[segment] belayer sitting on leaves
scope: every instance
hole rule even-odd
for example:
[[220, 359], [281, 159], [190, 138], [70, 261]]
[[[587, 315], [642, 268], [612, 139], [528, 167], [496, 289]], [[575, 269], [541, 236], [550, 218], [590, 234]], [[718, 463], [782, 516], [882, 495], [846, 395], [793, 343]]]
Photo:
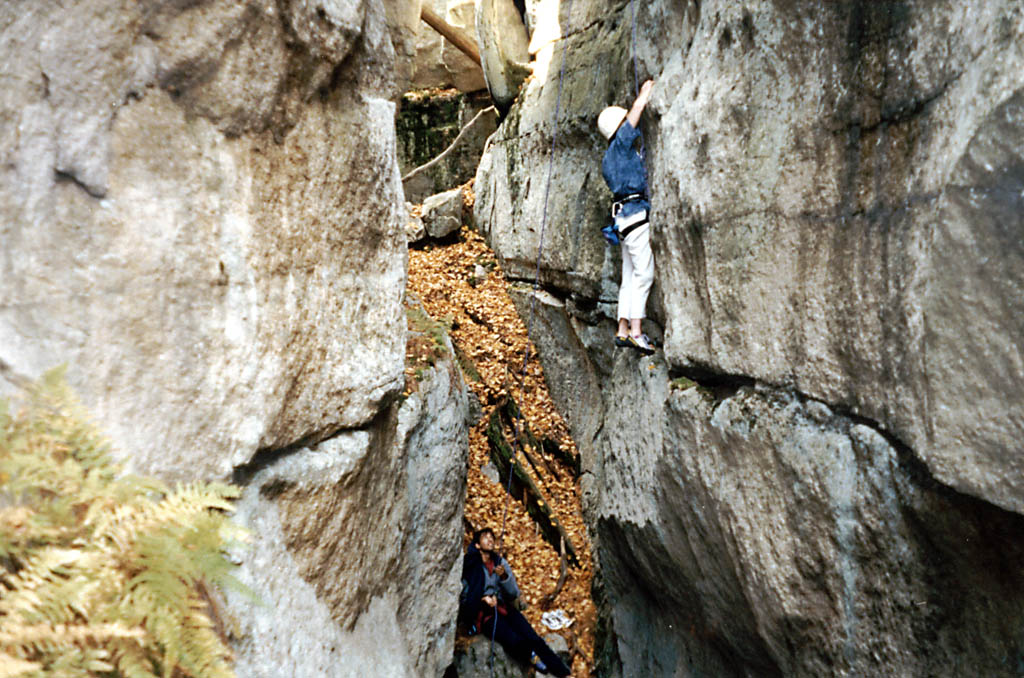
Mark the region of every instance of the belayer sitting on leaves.
[[622, 274], [618, 302], [618, 329], [614, 342], [616, 347], [630, 347], [645, 355], [652, 355], [655, 351], [649, 339], [641, 330], [641, 322], [645, 315], [645, 307], [654, 277], [654, 263], [650, 243], [648, 216], [650, 205], [647, 194], [647, 179], [644, 158], [633, 146], [640, 135], [638, 128], [640, 117], [649, 99], [653, 81], [648, 80], [641, 86], [639, 94], [628, 112], [621, 107], [611, 106], [604, 109], [598, 117], [598, 130], [611, 142], [601, 162], [603, 176], [614, 197], [612, 216], [614, 223], [604, 228], [603, 232], [609, 243], [622, 245]]
[[553, 652], [514, 605], [519, 592], [515, 577], [506, 560], [495, 551], [495, 536], [489, 527], [474, 532], [473, 540], [464, 556], [462, 574], [462, 592], [460, 597], [459, 616], [471, 636], [479, 633], [500, 643], [513, 658], [531, 664], [539, 671], [558, 676], [569, 676], [571, 671], [557, 654]]

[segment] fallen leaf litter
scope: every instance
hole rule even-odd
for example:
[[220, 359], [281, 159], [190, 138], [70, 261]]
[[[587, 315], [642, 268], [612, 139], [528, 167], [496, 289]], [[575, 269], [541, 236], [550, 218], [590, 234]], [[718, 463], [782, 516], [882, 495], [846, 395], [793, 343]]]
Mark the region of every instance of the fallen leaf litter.
[[[500, 397], [511, 392], [532, 432], [539, 437], [548, 436], [574, 455], [578, 452], [565, 424], [549, 396], [539, 361], [532, 349], [523, 380], [522, 371], [527, 341], [526, 327], [508, 294], [508, 284], [495, 257], [478, 234], [464, 226], [457, 243], [429, 244], [421, 249], [410, 248], [408, 290], [420, 301], [430, 317], [450, 327], [451, 340], [472, 364], [468, 370], [463, 359], [463, 375], [475, 368], [479, 380], [466, 376], [465, 381], [482, 403], [483, 415], [471, 430], [465, 518], [473, 528], [488, 526], [500, 533], [503, 513], [507, 509], [503, 550], [517, 576], [525, 604], [524, 614], [540, 634], [549, 632], [540, 621], [546, 610], [561, 608], [574, 623], [561, 633], [581, 651], [574, 657], [573, 676], [589, 678], [592, 665], [596, 611], [591, 595], [592, 564], [591, 548], [582, 517], [578, 480], [552, 456], [542, 455], [550, 466], [558, 466], [561, 479], [534, 471], [519, 453], [519, 461], [545, 494], [561, 520], [580, 558], [581, 568], [571, 566], [563, 590], [547, 609], [539, 604], [554, 588], [560, 572], [559, 554], [544, 539], [519, 500], [506, 501], [505, 477], [495, 484], [481, 472], [490, 459], [485, 431], [488, 419]], [[415, 379], [416, 362], [407, 366], [407, 383]], [[467, 201], [472, 200], [472, 192], [466, 188]], [[481, 266], [488, 273], [478, 278]], [[425, 353], [422, 346], [413, 355]], [[469, 542], [468, 530], [463, 545]]]

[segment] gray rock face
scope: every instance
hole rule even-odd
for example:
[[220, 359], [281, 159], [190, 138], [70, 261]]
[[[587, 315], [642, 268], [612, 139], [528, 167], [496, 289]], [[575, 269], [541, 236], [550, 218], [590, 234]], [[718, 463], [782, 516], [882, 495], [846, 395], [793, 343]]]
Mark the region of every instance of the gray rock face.
[[1022, 650], [1016, 630], [1024, 603], [1018, 575], [996, 575], [1024, 549], [1024, 518], [935, 485], [907, 449], [895, 446], [874, 428], [833, 412], [828, 406], [775, 389], [743, 387], [731, 394], [694, 387], [670, 390], [662, 363], [650, 372], [629, 355], [615, 360], [615, 387], [605, 394], [609, 404], [631, 398], [643, 404], [628, 411], [608, 409], [598, 472], [604, 480], [597, 517], [602, 543], [602, 562], [613, 622], [622, 639], [617, 647], [623, 675], [636, 675], [636, 667], [648, 667], [655, 676], [702, 672], [725, 676], [944, 675], [950, 666], [969, 667], [979, 675], [1012, 675], [1017, 669], [1004, 661]]
[[501, 107], [508, 107], [515, 99], [523, 82], [529, 74], [529, 39], [526, 28], [513, 0], [478, 0], [475, 20], [477, 37], [485, 80], [491, 96]]
[[3, 88], [0, 199], [0, 358], [28, 376], [69, 361], [71, 381], [137, 469], [178, 477], [225, 476], [256, 453], [366, 424], [402, 383], [404, 239], [393, 130], [392, 83], [382, 77], [380, 66], [394, 60], [383, 8], [377, 3], [307, 5], [274, 3], [135, 3], [128, 7], [95, 0], [58, 13], [44, 3], [0, 9], [1, 45], [8, 85]]
[[[665, 354], [643, 361], [611, 347], [619, 254], [600, 239], [610, 199], [599, 172], [605, 144], [593, 127], [601, 107], [632, 101], [631, 7], [579, 2], [534, 30], [535, 74], [492, 141], [476, 178], [476, 219], [512, 277], [531, 281], [543, 232], [542, 282], [551, 293], [535, 304], [537, 341], [553, 397], [567, 416], [584, 458], [587, 511], [603, 575], [611, 628], [605, 659], [623, 675], [934, 675], [949, 666], [980, 675], [1012, 675], [1021, 644], [1010, 629], [1022, 620], [1021, 576], [1001, 574], [1004, 550], [1021, 548], [1021, 419], [1014, 410], [1024, 383], [1021, 220], [1024, 213], [1024, 12], [1018, 3], [991, 1], [967, 9], [949, 2], [855, 3], [825, 6], [776, 2], [637, 3], [637, 75], [658, 80], [643, 128], [648, 158], [657, 277], [648, 327], [665, 330]], [[690, 392], [669, 394], [669, 381], [684, 374], [708, 386], [710, 402]], [[563, 50], [568, 46], [560, 114], [553, 122]], [[552, 137], [557, 131], [551, 187], [546, 186]], [[567, 37], [546, 36], [553, 24]]]
[[51, 2], [0, 4], [0, 360], [4, 377], [33, 376], [60, 362], [70, 363], [69, 378], [135, 470], [180, 480], [232, 478], [246, 486], [237, 519], [252, 531], [252, 547], [238, 554], [243, 578], [260, 600], [232, 597], [227, 609], [241, 676], [440, 676], [452, 654], [467, 440], [465, 391], [447, 360], [403, 403], [396, 401], [404, 383], [406, 219], [395, 151], [394, 105], [410, 48], [410, 15], [418, 22], [418, 3], [277, 0], [180, 2], [89, 0], [66, 6]]
[[[690, 265], [664, 267], [661, 280], [666, 306], [681, 311], [666, 318], [666, 356], [675, 364], [696, 363], [793, 387], [877, 421], [916, 451], [938, 478], [957, 489], [1020, 512], [1024, 502], [1019, 445], [1024, 423], [998, 406], [1021, 398], [1024, 327], [1015, 311], [1024, 279], [1020, 238], [1006, 237], [1022, 226], [1020, 166], [1024, 135], [1020, 101], [1024, 93], [1024, 20], [1018, 5], [988, 2], [980, 16], [967, 20], [954, 3], [906, 4], [899, 11], [870, 4], [821, 16], [824, 35], [799, 31], [801, 11], [784, 8], [754, 15], [735, 5], [711, 22], [705, 7], [693, 40], [707, 49], [666, 68], [656, 108], [667, 123], [657, 131], [652, 172], [652, 193], [663, 230], [655, 256], [667, 262], [687, 260]], [[784, 44], [788, 51], [813, 54], [814, 67], [747, 65], [735, 89], [702, 86], [698, 81]], [[916, 47], [890, 36], [917, 35]], [[726, 30], [737, 36], [730, 46], [722, 42]]]
[[235, 640], [239, 676], [274, 678], [278, 676], [440, 676], [451, 661], [460, 581], [462, 512], [468, 447], [466, 391], [454, 363], [448, 358], [427, 372], [416, 393], [383, 413], [365, 430], [342, 433], [315, 446], [270, 456], [253, 469], [236, 519], [260, 535], [251, 553], [243, 552], [241, 578], [260, 598], [255, 602], [237, 595], [230, 603], [239, 628]]

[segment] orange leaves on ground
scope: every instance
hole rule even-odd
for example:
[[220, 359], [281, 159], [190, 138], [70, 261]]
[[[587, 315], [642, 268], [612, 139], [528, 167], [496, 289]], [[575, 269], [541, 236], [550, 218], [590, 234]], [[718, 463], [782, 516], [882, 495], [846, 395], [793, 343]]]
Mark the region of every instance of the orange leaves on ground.
[[[484, 430], [495, 404], [503, 394], [512, 394], [531, 430], [538, 438], [548, 436], [575, 455], [576, 449], [565, 424], [549, 396], [540, 364], [532, 348], [524, 377], [523, 364], [528, 344], [525, 326], [508, 295], [508, 287], [496, 259], [478, 234], [464, 228], [460, 243], [409, 250], [409, 289], [432, 317], [451, 324], [451, 338], [473, 365], [461, 365], [468, 384], [483, 405], [484, 415], [470, 432], [470, 451], [465, 516], [474, 529], [489, 525], [499, 533], [505, 521], [504, 552], [516, 574], [528, 608], [523, 613], [543, 635], [541, 600], [552, 592], [559, 576], [560, 556], [542, 537], [520, 501], [508, 501], [504, 487], [507, 477], [494, 484], [482, 471], [489, 463], [489, 449]], [[593, 638], [597, 615], [590, 591], [592, 573], [591, 548], [582, 517], [579, 486], [570, 471], [549, 455], [539, 453], [557, 475], [536, 474], [520, 452], [519, 461], [546, 495], [573, 542], [583, 568], [570, 567], [565, 585], [551, 608], [562, 608], [575, 622], [570, 628], [583, 655], [576, 655], [572, 675], [589, 678], [593, 660]], [[465, 189], [465, 200], [472, 201], [471, 189]], [[480, 380], [468, 376], [475, 370]]]

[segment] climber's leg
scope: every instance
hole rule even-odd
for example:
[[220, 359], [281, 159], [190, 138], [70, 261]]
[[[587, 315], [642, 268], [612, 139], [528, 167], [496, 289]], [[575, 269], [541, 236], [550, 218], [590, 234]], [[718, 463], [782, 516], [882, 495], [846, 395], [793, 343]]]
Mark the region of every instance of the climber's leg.
[[514, 608], [510, 610], [503, 621], [526, 641], [528, 647], [527, 658], [529, 657], [529, 651], [536, 653], [546, 667], [548, 673], [558, 676], [568, 676], [571, 672], [562, 659], [552, 651], [543, 639], [535, 631], [532, 626], [519, 611]]
[[635, 322], [639, 331], [639, 321], [646, 316], [646, 304], [654, 277], [654, 262], [650, 244], [650, 231], [648, 225], [644, 225], [629, 235], [623, 245], [624, 254], [628, 252], [630, 263], [631, 283], [627, 314], [623, 315], [623, 309], [619, 308], [619, 317], [626, 317]]
[[494, 619], [488, 620], [483, 626], [483, 634], [489, 636], [493, 633], [494, 639], [499, 642], [509, 655], [520, 662], [529, 663], [532, 643], [529, 637], [523, 635], [522, 630], [514, 621], [510, 623], [508, 615], [497, 614], [497, 627], [494, 626]]
[[632, 259], [627, 248], [623, 242], [621, 249], [622, 262], [621, 273], [621, 282], [619, 290], [617, 314], [619, 321], [619, 335], [625, 335], [628, 330], [628, 322], [632, 296], [632, 289], [634, 273], [634, 267]]

